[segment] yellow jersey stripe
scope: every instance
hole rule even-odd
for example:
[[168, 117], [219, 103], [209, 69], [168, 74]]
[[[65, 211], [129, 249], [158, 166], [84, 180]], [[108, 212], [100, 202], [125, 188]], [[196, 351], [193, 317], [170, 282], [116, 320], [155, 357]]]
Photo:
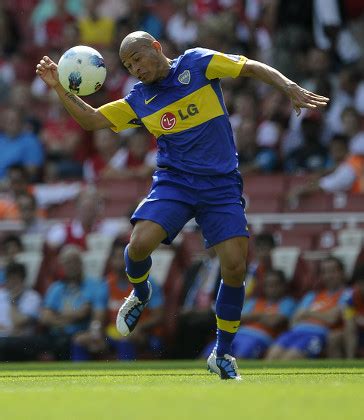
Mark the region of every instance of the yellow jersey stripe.
[[217, 315], [216, 317], [217, 321], [217, 327], [221, 330], [226, 331], [230, 333], [236, 333], [240, 325], [240, 319], [236, 321], [229, 321], [220, 319]]
[[148, 270], [148, 272], [141, 277], [137, 278], [133, 278], [127, 274], [127, 276], [130, 282], [133, 283], [140, 283], [144, 281], [148, 278], [150, 270]]
[[186, 96], [170, 104], [154, 113], [147, 116], [141, 119], [143, 123], [146, 127], [154, 136], [158, 137], [164, 134], [178, 133], [193, 128], [214, 118], [223, 115], [224, 111], [215, 92], [209, 83], [208, 84]]
[[136, 126], [135, 124], [131, 124], [130, 121], [137, 119], [137, 115], [126, 101], [125, 99], [121, 99], [106, 104], [98, 108], [98, 111], [102, 113], [113, 125], [111, 128], [113, 131], [118, 132], [124, 130], [128, 128], [135, 128]]
[[205, 74], [207, 79], [211, 80], [217, 78], [230, 77], [234, 78], [238, 77], [248, 58], [244, 56], [238, 56], [228, 55], [220, 53], [215, 53], [207, 67]]

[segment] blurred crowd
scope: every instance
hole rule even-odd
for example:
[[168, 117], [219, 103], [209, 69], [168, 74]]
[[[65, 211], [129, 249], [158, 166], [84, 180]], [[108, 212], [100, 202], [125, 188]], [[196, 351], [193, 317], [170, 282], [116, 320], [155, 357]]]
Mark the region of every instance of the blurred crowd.
[[[60, 246], [54, 264], [54, 278], [43, 293], [28, 285], [26, 265], [20, 262], [18, 257], [24, 246], [17, 236], [9, 235], [3, 241], [6, 260], [0, 285], [0, 361], [23, 360], [71, 360], [75, 361], [96, 360], [124, 360], [170, 358], [192, 358], [207, 357], [215, 343], [215, 300], [221, 277], [218, 258], [211, 249], [201, 253], [184, 269], [182, 282], [178, 284], [175, 271], [170, 283], [161, 284], [151, 275], [150, 280], [153, 285], [153, 296], [135, 331], [129, 337], [122, 337], [115, 328], [115, 321], [119, 307], [132, 289], [125, 272], [124, 252], [127, 238], [118, 237], [111, 243], [105, 267], [101, 274], [87, 272], [81, 244], [76, 244], [69, 238]], [[250, 359], [261, 358], [287, 360], [322, 357], [341, 358], [364, 357], [364, 265], [358, 263], [350, 279], [347, 275], [343, 263], [338, 257], [328, 256], [318, 261], [317, 268], [307, 283], [302, 279], [286, 277], [283, 271], [273, 267], [271, 256], [276, 241], [270, 233], [255, 235], [254, 256], [249, 263], [246, 279], [246, 299], [241, 316], [241, 324], [233, 343], [235, 357]]]
[[[332, 98], [325, 112], [306, 111], [297, 119], [283, 94], [251, 79], [223, 80], [223, 88], [235, 135], [242, 173], [270, 173], [274, 171], [313, 173], [319, 175], [331, 172], [350, 156], [364, 156], [363, 116], [364, 112], [363, 48], [364, 6], [360, 0], [197, 0], [154, 1], [102, 0], [3, 0], [0, 9], [0, 105], [2, 112], [0, 146], [0, 180], [5, 179], [8, 167], [15, 163], [24, 165], [34, 181], [51, 182], [57, 179], [76, 178], [91, 182], [99, 178], [128, 177], [130, 169], [142, 176], [149, 175], [148, 168], [154, 165], [155, 142], [142, 130], [116, 134], [109, 131], [102, 134], [84, 133], [62, 108], [55, 96], [34, 73], [36, 63], [45, 53], [57, 62], [63, 52], [74, 45], [85, 44], [97, 48], [104, 56], [108, 74], [103, 90], [86, 99], [95, 106], [123, 97], [135, 82], [122, 67], [117, 53], [121, 39], [129, 32], [140, 29], [148, 31], [162, 42], [164, 53], [173, 59], [190, 47], [201, 46], [229, 53], [239, 53], [272, 65], [304, 87]], [[337, 153], [337, 142], [332, 142], [339, 137], [341, 141], [341, 153]]]
[[[124, 227], [103, 217], [105, 203], [97, 188], [99, 182], [135, 180], [148, 182], [155, 167], [156, 140], [142, 128], [118, 134], [106, 129], [93, 133], [83, 131], [64, 110], [54, 94], [35, 74], [35, 66], [44, 54], [57, 61], [68, 48], [82, 44], [98, 48], [105, 60], [108, 78], [100, 91], [84, 99], [95, 107], [127, 95], [135, 81], [122, 66], [117, 55], [121, 39], [132, 30], [145, 30], [160, 40], [165, 54], [173, 59], [188, 48], [200, 46], [228, 53], [242, 54], [273, 66], [304, 87], [331, 98], [325, 111], [305, 111], [297, 118], [283, 93], [252, 79], [224, 79], [222, 85], [235, 136], [240, 168], [243, 175], [281, 173], [310, 175], [310, 182], [288, 192], [287, 198], [292, 204], [303, 195], [316, 191], [364, 193], [364, 3], [359, 0], [52, 0], [2, 0], [0, 9], [0, 220], [20, 222], [15, 231], [0, 231], [0, 360], [117, 358], [154, 357], [189, 358], [208, 354], [215, 328], [214, 301], [220, 277], [217, 259], [209, 252], [183, 266], [181, 283], [178, 290], [155, 279], [154, 297], [136, 331], [128, 340], [121, 339], [113, 325], [121, 300], [131, 292], [124, 273], [123, 248], [127, 240]], [[275, 240], [268, 234], [256, 237], [246, 279], [248, 291], [240, 329], [235, 342], [237, 356], [247, 358], [351, 357], [363, 354], [364, 311], [364, 269], [358, 264], [352, 277], [346, 276], [341, 261], [333, 257], [322, 260], [310, 283], [294, 289], [295, 282], [271, 265], [270, 255]], [[104, 253], [102, 269], [92, 273], [90, 269], [101, 255], [91, 247], [89, 239], [94, 233], [111, 240]], [[70, 203], [72, 218], [50, 226], [47, 218], [51, 208], [62, 203]], [[40, 275], [30, 281], [33, 265], [25, 258], [29, 250], [38, 251]], [[126, 208], [131, 211], [135, 203], [130, 202]], [[120, 195], [128, 197], [128, 191], [120, 191]]]

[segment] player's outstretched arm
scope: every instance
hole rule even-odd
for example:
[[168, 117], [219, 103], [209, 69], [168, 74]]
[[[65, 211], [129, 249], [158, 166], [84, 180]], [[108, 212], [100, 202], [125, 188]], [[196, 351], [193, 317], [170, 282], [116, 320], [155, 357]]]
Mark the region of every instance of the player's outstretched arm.
[[240, 75], [246, 77], [252, 77], [262, 81], [275, 87], [280, 90], [290, 98], [293, 107], [299, 116], [301, 112], [301, 108], [310, 108], [314, 109], [319, 107], [323, 107], [327, 105], [329, 98], [319, 95], [304, 89], [289, 79], [277, 70], [263, 63], [248, 59], [241, 71]]
[[64, 106], [70, 114], [80, 125], [84, 130], [96, 130], [110, 127], [112, 126], [111, 122], [96, 109], [87, 104], [87, 103], [77, 96], [65, 90], [62, 86], [59, 81], [57, 70], [57, 64], [45, 55], [40, 61], [36, 67], [36, 74], [51, 88], [55, 90]]

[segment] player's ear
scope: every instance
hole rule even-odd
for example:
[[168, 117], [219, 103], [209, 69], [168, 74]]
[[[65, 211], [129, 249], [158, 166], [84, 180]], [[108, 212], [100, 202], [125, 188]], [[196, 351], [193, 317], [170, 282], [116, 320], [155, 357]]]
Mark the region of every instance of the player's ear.
[[156, 40], [152, 42], [152, 48], [156, 50], [158, 52], [162, 52], [162, 48], [161, 44], [157, 41]]

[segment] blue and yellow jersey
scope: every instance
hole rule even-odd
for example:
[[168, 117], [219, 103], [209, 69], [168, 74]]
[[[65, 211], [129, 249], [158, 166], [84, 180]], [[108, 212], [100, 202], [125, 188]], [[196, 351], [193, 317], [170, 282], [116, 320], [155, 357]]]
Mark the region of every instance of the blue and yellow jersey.
[[113, 125], [112, 129], [117, 132], [132, 127], [143, 126], [157, 138], [158, 147], [157, 166], [168, 167], [195, 174], [208, 175], [226, 174], [236, 169], [238, 162], [232, 131], [220, 86], [220, 79], [224, 77], [238, 77], [247, 59], [243, 56], [223, 54], [218, 52], [201, 48], [189, 49], [173, 61], [168, 76], [161, 81], [148, 85], [139, 82], [125, 98], [101, 106], [99, 110]]

